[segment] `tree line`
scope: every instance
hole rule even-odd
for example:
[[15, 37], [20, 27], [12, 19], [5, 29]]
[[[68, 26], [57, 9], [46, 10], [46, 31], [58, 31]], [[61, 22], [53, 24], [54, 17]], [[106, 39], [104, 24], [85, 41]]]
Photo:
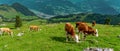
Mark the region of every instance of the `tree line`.
[[97, 22], [95, 23], [102, 24], [116, 24], [120, 23], [120, 16], [118, 15], [105, 15], [97, 14], [93, 13], [95, 14], [91, 13], [81, 13], [79, 14], [75, 14], [65, 15], [61, 15], [53, 17], [49, 19], [48, 20], [49, 23], [53, 23], [62, 22], [75, 22], [79, 21], [86, 22], [92, 22], [94, 20]]

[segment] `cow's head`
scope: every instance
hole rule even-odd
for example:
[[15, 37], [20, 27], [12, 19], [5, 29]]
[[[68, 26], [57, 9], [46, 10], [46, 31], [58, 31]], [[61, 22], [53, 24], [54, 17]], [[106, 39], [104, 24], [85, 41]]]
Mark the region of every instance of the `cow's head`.
[[77, 35], [75, 35], [75, 40], [78, 44], [79, 40], [79, 36]]
[[76, 22], [76, 29], [78, 27], [81, 22]]
[[98, 36], [98, 30], [96, 28], [95, 35], [97, 38]]
[[93, 30], [92, 35], [98, 37], [98, 30], [96, 29], [97, 30]]

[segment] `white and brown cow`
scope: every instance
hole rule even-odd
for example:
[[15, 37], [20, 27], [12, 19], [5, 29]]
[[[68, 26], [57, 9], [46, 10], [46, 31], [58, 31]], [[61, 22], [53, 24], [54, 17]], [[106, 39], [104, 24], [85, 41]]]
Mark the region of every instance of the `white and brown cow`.
[[39, 26], [33, 25], [32, 25], [29, 27], [30, 31], [38, 31], [39, 30]]
[[69, 24], [71, 23], [66, 23], [65, 25], [66, 37], [66, 41], [68, 41], [68, 38], [71, 37], [73, 38], [71, 39], [73, 39], [78, 43], [79, 42], [78, 37], [78, 35], [76, 35], [74, 29], [73, 25]]
[[6, 33], [12, 36], [13, 36], [13, 33], [11, 29], [9, 28], [0, 28], [0, 31], [1, 37], [3, 33]]
[[87, 23], [81, 22], [77, 22], [76, 24], [76, 28], [78, 28], [79, 33], [83, 33], [84, 34], [84, 38], [85, 40], [86, 36], [92, 34], [94, 36], [98, 37], [98, 32], [96, 28], [96, 30], [86, 24]]

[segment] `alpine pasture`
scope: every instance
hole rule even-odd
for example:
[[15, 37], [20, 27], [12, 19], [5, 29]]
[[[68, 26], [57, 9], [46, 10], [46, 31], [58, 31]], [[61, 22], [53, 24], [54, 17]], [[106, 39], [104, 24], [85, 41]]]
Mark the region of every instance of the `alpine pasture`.
[[[90, 47], [107, 48], [113, 48], [114, 50], [115, 51], [120, 51], [120, 36], [119, 38], [120, 32], [120, 26], [105, 25], [97, 24], [96, 25], [94, 28], [97, 28], [99, 32], [97, 33], [99, 33], [99, 37], [91, 36], [93, 35], [87, 36], [87, 37], [85, 41], [81, 41], [78, 43], [72, 41], [70, 42], [66, 42], [66, 37], [65, 33], [66, 35], [64, 28], [65, 23], [53, 23], [49, 24], [45, 23], [40, 23], [40, 21], [39, 20], [36, 20], [28, 22], [23, 22], [23, 26], [21, 28], [17, 29], [14, 28], [14, 23], [6, 23], [5, 22], [6, 26], [0, 26], [1, 27], [7, 27], [12, 28], [14, 36], [12, 37], [6, 34], [5, 34], [2, 36], [0, 36], [0, 51], [82, 51], [86, 48]], [[29, 26], [31, 25], [35, 25], [39, 26], [41, 30], [37, 31], [29, 31]], [[24, 31], [24, 32], [23, 36], [17, 36], [18, 33], [23, 31]], [[72, 22], [72, 26], [73, 24], [75, 28], [75, 22]], [[92, 26], [90, 25], [92, 24], [88, 23], [89, 26]]]

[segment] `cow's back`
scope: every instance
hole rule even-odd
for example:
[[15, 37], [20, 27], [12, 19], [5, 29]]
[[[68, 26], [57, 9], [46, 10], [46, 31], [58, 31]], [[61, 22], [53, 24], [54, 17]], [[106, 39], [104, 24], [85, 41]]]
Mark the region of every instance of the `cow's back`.
[[0, 28], [1, 31], [10, 31], [10, 28]]
[[85, 23], [80, 23], [78, 27], [78, 30], [81, 31], [88, 31], [88, 25]]
[[69, 24], [71, 23], [66, 23], [65, 26], [65, 31], [70, 34], [73, 35], [75, 33], [73, 25]]

